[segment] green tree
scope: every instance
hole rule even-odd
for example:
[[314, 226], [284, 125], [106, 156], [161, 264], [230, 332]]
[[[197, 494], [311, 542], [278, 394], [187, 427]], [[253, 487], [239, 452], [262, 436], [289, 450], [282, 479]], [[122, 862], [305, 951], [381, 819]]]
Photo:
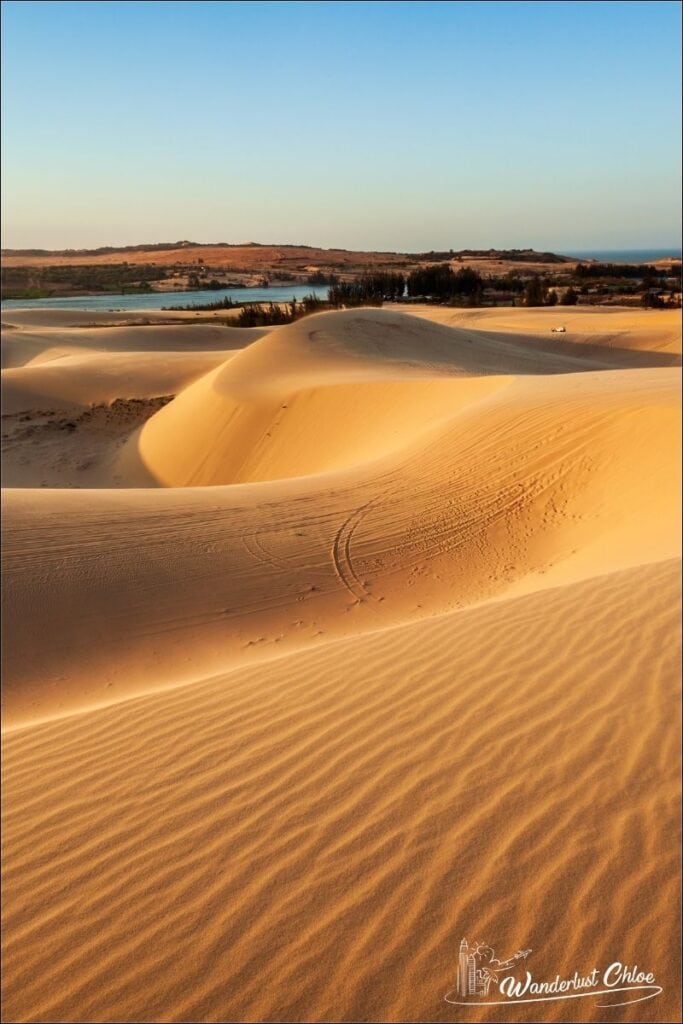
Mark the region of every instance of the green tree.
[[547, 288], [541, 278], [537, 274], [527, 282], [524, 292], [524, 306], [531, 307], [541, 306], [545, 304], [547, 295]]
[[475, 270], [465, 267], [461, 267], [454, 276], [453, 288], [454, 294], [467, 296], [473, 298], [481, 293], [483, 286], [483, 282], [481, 276]]

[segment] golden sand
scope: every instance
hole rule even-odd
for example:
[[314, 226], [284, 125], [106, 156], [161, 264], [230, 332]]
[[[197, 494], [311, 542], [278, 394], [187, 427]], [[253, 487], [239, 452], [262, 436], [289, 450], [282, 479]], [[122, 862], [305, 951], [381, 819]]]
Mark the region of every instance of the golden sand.
[[[675, 313], [637, 310], [451, 310], [417, 307], [325, 313], [267, 332], [191, 323], [104, 327], [66, 314], [11, 313], [3, 340], [5, 639], [5, 1019], [21, 1021], [449, 1021], [465, 1018], [442, 998], [454, 987], [460, 938], [485, 940], [504, 952], [532, 947], [534, 976], [553, 979], [617, 960], [655, 972], [662, 995], [619, 1010], [597, 1010], [590, 999], [505, 1009], [509, 1021], [672, 1020], [680, 1013], [680, 966], [677, 960], [678, 601], [680, 590], [680, 327]], [[466, 1009], [467, 1020], [500, 1020], [501, 1009]]]

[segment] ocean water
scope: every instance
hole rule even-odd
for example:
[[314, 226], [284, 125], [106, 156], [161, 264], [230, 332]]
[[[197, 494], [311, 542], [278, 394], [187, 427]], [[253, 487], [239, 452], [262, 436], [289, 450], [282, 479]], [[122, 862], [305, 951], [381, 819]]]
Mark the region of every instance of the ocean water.
[[668, 257], [674, 257], [681, 258], [681, 248], [675, 246], [667, 249], [580, 250], [564, 251], [558, 254], [586, 259], [595, 259], [607, 262], [635, 264], [645, 264], [658, 259], [664, 259]]
[[156, 310], [164, 306], [173, 306], [210, 303], [228, 297], [236, 302], [288, 302], [295, 298], [299, 300], [311, 294], [323, 299], [327, 297], [327, 287], [299, 285], [287, 287], [249, 288], [171, 292], [159, 292], [119, 295], [112, 294], [40, 299], [9, 299], [1, 302], [2, 309], [17, 308], [49, 308], [78, 309], [90, 311], [125, 311]]

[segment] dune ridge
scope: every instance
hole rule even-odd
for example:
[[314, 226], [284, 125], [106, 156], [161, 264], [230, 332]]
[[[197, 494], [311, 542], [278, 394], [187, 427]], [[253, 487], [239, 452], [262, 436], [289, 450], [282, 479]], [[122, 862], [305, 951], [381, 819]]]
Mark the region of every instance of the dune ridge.
[[[74, 327], [67, 313], [12, 311], [2, 389], [14, 410], [3, 427], [10, 482], [3, 494], [4, 646], [5, 1002], [8, 1019], [29, 1021], [454, 1020], [444, 995], [453, 988], [461, 937], [489, 942], [504, 956], [531, 947], [534, 977], [569, 976], [619, 959], [655, 972], [663, 995], [610, 1013], [610, 1019], [664, 1021], [681, 1012], [677, 932], [680, 603], [680, 392], [675, 320], [666, 312], [572, 309], [561, 341], [549, 332], [565, 311], [426, 309], [328, 312], [267, 332], [191, 323]], [[534, 1019], [590, 1021], [602, 1012], [589, 999], [534, 1008]], [[496, 1010], [467, 1008], [468, 1020], [499, 1020]], [[505, 1019], [530, 1020], [529, 1009], [510, 1007]]]

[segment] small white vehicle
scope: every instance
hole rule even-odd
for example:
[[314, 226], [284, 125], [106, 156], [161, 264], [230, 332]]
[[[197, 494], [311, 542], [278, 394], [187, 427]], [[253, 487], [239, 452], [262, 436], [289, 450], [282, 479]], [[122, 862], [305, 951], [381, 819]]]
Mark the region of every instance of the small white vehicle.
[[565, 333], [567, 329], [563, 326], [557, 326], [559, 327], [552, 328], [552, 333]]

